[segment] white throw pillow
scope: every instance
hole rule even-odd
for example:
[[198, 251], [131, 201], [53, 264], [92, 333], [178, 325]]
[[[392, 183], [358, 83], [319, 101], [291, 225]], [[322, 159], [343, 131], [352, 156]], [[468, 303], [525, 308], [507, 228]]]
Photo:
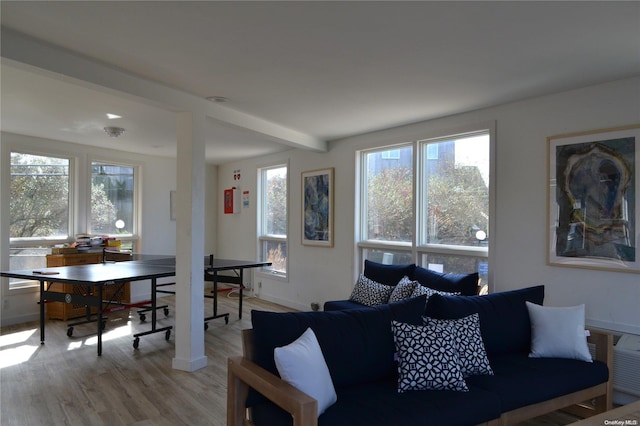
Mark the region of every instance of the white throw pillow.
[[325, 360], [316, 336], [312, 329], [308, 328], [298, 339], [286, 346], [275, 348], [274, 353], [274, 358], [277, 369], [282, 379], [318, 401], [318, 417], [322, 414], [325, 410], [337, 401], [337, 395]]
[[585, 304], [571, 307], [545, 307], [527, 301], [526, 305], [530, 316], [532, 336], [530, 358], [566, 358], [592, 362], [586, 338], [585, 327]]

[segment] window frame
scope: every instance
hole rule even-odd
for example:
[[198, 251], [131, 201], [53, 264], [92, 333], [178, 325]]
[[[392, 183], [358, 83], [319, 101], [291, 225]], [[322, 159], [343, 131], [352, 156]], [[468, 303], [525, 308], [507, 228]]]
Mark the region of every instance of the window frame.
[[[368, 246], [366, 248], [374, 248], [383, 245], [391, 247], [411, 247], [412, 242], [404, 241], [390, 241], [378, 240], [366, 238], [368, 235], [368, 217], [366, 217], [368, 201], [368, 193], [366, 190], [367, 167], [365, 159], [367, 154], [389, 151], [398, 151], [408, 147], [412, 147], [412, 196], [413, 210], [415, 213], [415, 186], [416, 182], [415, 163], [415, 142], [404, 142], [396, 144], [381, 146], [360, 151], [360, 157], [358, 162], [359, 171], [358, 175], [359, 179], [356, 190], [359, 195], [357, 198], [360, 202], [358, 207], [356, 217], [360, 222], [357, 228], [359, 233], [355, 241], [359, 241], [358, 245]], [[412, 225], [412, 239], [415, 240], [415, 216]], [[381, 160], [400, 160], [393, 158], [385, 158], [381, 155]]]
[[[75, 211], [77, 184], [76, 186], [77, 170], [77, 157], [57, 150], [53, 150], [35, 149], [29, 146], [23, 147], [17, 144], [7, 144], [6, 151], [6, 157], [2, 156], [2, 162], [7, 165], [6, 183], [6, 188], [3, 188], [9, 200], [11, 196], [10, 190], [11, 182], [11, 153], [18, 153], [43, 157], [47, 157], [68, 160], [68, 190], [67, 237], [25, 237], [11, 238], [9, 228], [9, 221], [7, 221], [6, 235], [9, 242], [8, 247], [7, 261], [9, 262], [6, 269], [10, 269], [10, 258], [12, 249], [29, 248], [47, 250], [57, 244], [64, 244], [72, 241], [76, 224], [74, 212]], [[31, 289], [39, 287], [38, 280], [7, 279], [9, 291], [13, 292], [27, 289]], [[8, 206], [6, 212], [8, 218], [10, 212]]]
[[92, 171], [92, 164], [97, 163], [106, 164], [111, 166], [132, 167], [134, 175], [133, 188], [133, 221], [131, 234], [108, 234], [109, 237], [116, 237], [124, 243], [130, 243], [135, 251], [136, 246], [139, 242], [140, 238], [139, 234], [141, 218], [141, 210], [142, 196], [141, 185], [142, 165], [110, 158], [89, 156], [87, 160], [87, 173], [86, 188], [84, 192], [87, 201], [86, 206], [86, 212], [83, 223], [86, 230], [90, 233], [92, 232], [91, 228], [92, 216], [91, 209]]
[[[495, 147], [496, 131], [495, 120], [442, 131], [425, 132], [426, 134], [411, 138], [412, 142], [397, 143], [372, 147], [356, 151], [357, 176], [358, 180], [356, 184], [356, 198], [358, 202], [355, 215], [356, 225], [356, 255], [361, 272], [368, 250], [399, 252], [410, 254], [413, 263], [421, 266], [422, 258], [429, 255], [436, 255], [470, 257], [484, 259], [489, 264], [487, 285], [489, 292], [493, 287], [493, 271], [491, 267], [495, 241], [495, 223], [496, 177], [495, 173], [496, 161], [496, 151]], [[489, 182], [488, 186], [489, 194], [489, 232], [484, 246], [465, 246], [446, 244], [432, 244], [423, 243], [418, 232], [423, 233], [422, 229], [423, 217], [426, 213], [422, 208], [424, 201], [421, 196], [423, 179], [425, 171], [424, 164], [428, 156], [426, 147], [423, 155], [422, 148], [424, 143], [460, 139], [486, 133], [489, 137]], [[413, 232], [412, 241], [401, 242], [367, 239], [368, 234], [367, 223], [367, 180], [366, 155], [375, 152], [397, 149], [409, 145], [413, 145]]]
[[[289, 272], [289, 250], [290, 246], [289, 241], [290, 190], [290, 168], [289, 161], [278, 161], [267, 165], [263, 165], [257, 168], [257, 192], [258, 196], [257, 209], [257, 257], [262, 260], [266, 258], [264, 251], [267, 243], [284, 243], [287, 248], [286, 264], [284, 272], [274, 270], [270, 267], [264, 267], [256, 270], [257, 274], [282, 281], [288, 282]], [[266, 228], [266, 182], [266, 171], [285, 167], [287, 172], [286, 181], [286, 201], [287, 217], [285, 221], [286, 225], [286, 236], [271, 234], [262, 231]]]
[[[134, 168], [134, 229], [131, 235], [117, 236], [124, 242], [130, 242], [134, 250], [140, 241], [139, 231], [141, 226], [142, 196], [141, 190], [142, 164], [123, 161], [115, 158], [92, 156], [88, 154], [75, 155], [67, 150], [56, 147], [44, 147], [36, 140], [21, 142], [10, 141], [2, 144], [2, 164], [8, 167], [3, 167], [2, 184], [2, 192], [10, 198], [11, 162], [11, 153], [18, 153], [65, 159], [69, 161], [69, 213], [68, 235], [64, 238], [13, 238], [9, 237], [8, 220], [1, 233], [9, 240], [7, 255], [2, 254], [3, 270], [10, 270], [10, 251], [15, 248], [41, 248], [48, 251], [56, 244], [73, 243], [76, 239], [76, 235], [90, 233], [91, 213], [91, 166], [93, 162], [105, 163]], [[23, 280], [16, 281], [7, 279], [7, 289], [14, 294], [26, 291], [32, 292], [39, 287], [39, 281]], [[3, 203], [2, 214], [9, 214], [9, 203]]]

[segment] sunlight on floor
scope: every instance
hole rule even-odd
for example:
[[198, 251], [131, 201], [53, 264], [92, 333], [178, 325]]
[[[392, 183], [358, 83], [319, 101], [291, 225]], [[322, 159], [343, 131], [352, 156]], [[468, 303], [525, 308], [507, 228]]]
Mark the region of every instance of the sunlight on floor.
[[14, 348], [6, 349], [2, 350], [2, 357], [0, 357], [0, 369], [19, 364], [28, 361], [35, 352], [39, 345], [21, 345]]
[[19, 343], [24, 342], [29, 339], [32, 335], [39, 330], [36, 328], [28, 330], [7, 334], [0, 336], [0, 348], [6, 346], [13, 345]]
[[[39, 330], [37, 329], [32, 329], [8, 334], [0, 336], [0, 348], [7, 348], [2, 350], [2, 355], [0, 358], [0, 369], [14, 365], [16, 365], [29, 360], [37, 349], [38, 345], [18, 345], [20, 344], [28, 340], [28, 339]], [[18, 346], [9, 348], [8, 346], [12, 346], [17, 344]]]
[[[38, 344], [25, 344], [32, 336], [38, 332], [39, 328], [34, 328], [27, 330], [6, 334], [0, 336], [0, 347], [1, 351], [0, 362], [0, 369], [20, 364], [29, 361], [40, 345]], [[103, 342], [116, 339], [127, 336], [132, 336], [133, 330], [130, 320], [124, 324], [114, 327], [114, 323], [108, 323], [107, 327], [112, 326], [111, 330], [105, 330], [102, 336]], [[82, 348], [84, 346], [93, 346], [97, 345], [97, 335], [92, 335], [87, 337], [71, 338], [67, 348], [68, 351]]]
[[[131, 336], [133, 331], [130, 321], [125, 325], [119, 326], [108, 331], [103, 332], [102, 337], [103, 343], [107, 341], [116, 339], [125, 336]], [[71, 350], [79, 348], [82, 346], [93, 346], [97, 345], [98, 340], [97, 335], [93, 335], [81, 341], [74, 341], [70, 343], [67, 350]]]

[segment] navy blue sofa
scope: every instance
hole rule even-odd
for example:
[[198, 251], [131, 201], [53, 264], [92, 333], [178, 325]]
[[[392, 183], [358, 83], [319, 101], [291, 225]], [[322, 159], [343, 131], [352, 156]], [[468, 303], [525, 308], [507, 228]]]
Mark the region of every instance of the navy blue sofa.
[[[478, 273], [461, 274], [451, 273], [441, 273], [430, 270], [414, 264], [388, 265], [374, 262], [369, 260], [365, 260], [363, 274], [368, 278], [379, 283], [390, 286], [395, 286], [405, 276], [409, 277], [412, 281], [417, 281], [422, 285], [438, 291], [453, 293], [459, 293], [466, 296], [477, 295], [479, 291], [479, 277]], [[360, 308], [365, 306], [357, 302], [350, 300], [336, 300], [324, 302], [324, 311], [351, 309]]]
[[[278, 313], [252, 310], [252, 330], [243, 331], [243, 357], [229, 357], [227, 425], [328, 425], [332, 426], [377, 425], [501, 425], [512, 424], [564, 407], [590, 400], [597, 400], [597, 412], [611, 407], [611, 385], [609, 371], [612, 354], [612, 336], [593, 332], [590, 338], [596, 345], [596, 360], [592, 363], [568, 359], [528, 358], [531, 338], [530, 323], [525, 301], [542, 304], [544, 296], [544, 286], [480, 296], [431, 296], [425, 308], [425, 296], [379, 306], [339, 311]], [[395, 348], [390, 324], [392, 320], [413, 324], [422, 324], [422, 315], [443, 319], [463, 317], [472, 313], [479, 313], [481, 333], [494, 376], [472, 376], [466, 380], [470, 392], [421, 390], [397, 393], [397, 365], [394, 359]], [[279, 378], [274, 361], [274, 349], [295, 341], [309, 326], [316, 334], [337, 393], [337, 401], [318, 417], [316, 401]]]

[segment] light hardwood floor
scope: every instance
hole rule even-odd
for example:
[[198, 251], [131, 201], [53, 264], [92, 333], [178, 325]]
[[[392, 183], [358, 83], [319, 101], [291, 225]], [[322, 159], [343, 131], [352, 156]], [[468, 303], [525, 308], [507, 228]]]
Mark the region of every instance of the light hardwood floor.
[[[208, 366], [193, 373], [175, 370], [171, 366], [174, 355], [174, 335], [166, 342], [164, 332], [142, 337], [137, 351], [132, 348], [132, 334], [149, 329], [149, 323], [140, 323], [135, 310], [111, 313], [103, 337], [103, 356], [96, 356], [95, 324], [75, 327], [72, 338], [66, 336], [66, 322], [53, 320], [46, 323], [46, 343], [40, 346], [38, 321], [0, 328], [0, 426], [77, 425], [105, 426], [118, 425], [208, 425], [221, 426], [226, 424], [226, 361], [228, 356], [241, 354], [240, 330], [250, 327], [250, 309], [285, 311], [289, 309], [254, 298], [245, 299], [243, 319], [239, 321], [237, 313], [237, 300], [220, 296], [219, 312], [231, 312], [228, 326], [222, 318], [209, 322], [209, 329], [205, 333], [205, 348]], [[557, 426], [569, 424], [577, 419], [561, 413], [556, 413], [522, 424], [529, 426]], [[168, 318], [159, 311], [159, 326], [173, 323], [173, 296], [162, 298], [171, 306]], [[206, 300], [205, 313], [210, 314], [212, 305]]]

